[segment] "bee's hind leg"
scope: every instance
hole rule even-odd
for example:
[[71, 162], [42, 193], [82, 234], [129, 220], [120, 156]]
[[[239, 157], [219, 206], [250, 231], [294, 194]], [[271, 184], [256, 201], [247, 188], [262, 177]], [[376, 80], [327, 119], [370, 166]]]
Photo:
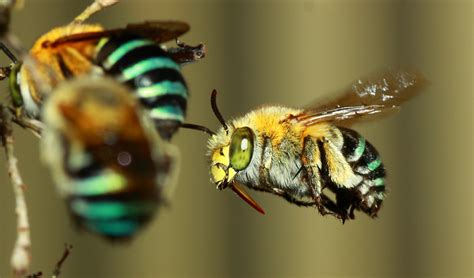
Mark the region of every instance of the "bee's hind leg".
[[319, 212], [323, 216], [328, 214], [340, 219], [344, 222], [348, 217], [347, 213], [343, 213], [336, 204], [328, 197], [321, 192], [323, 188], [320, 175], [321, 162], [319, 150], [316, 141], [309, 136], [305, 138], [304, 137], [302, 160], [303, 167], [302, 172], [304, 176], [306, 186], [307, 186], [314, 201], [315, 205]]
[[281, 189], [277, 188], [272, 188], [268, 190], [267, 189], [263, 190], [263, 191], [272, 193], [283, 198], [287, 201], [298, 206], [310, 207], [315, 205], [315, 202], [313, 201], [308, 201], [300, 200], [295, 198], [285, 191]]
[[176, 43], [178, 47], [169, 48], [167, 51], [172, 57], [175, 61], [182, 65], [193, 63], [198, 61], [202, 59], [206, 56], [206, 49], [205, 44], [201, 43], [195, 46], [188, 45], [181, 41], [176, 38]]

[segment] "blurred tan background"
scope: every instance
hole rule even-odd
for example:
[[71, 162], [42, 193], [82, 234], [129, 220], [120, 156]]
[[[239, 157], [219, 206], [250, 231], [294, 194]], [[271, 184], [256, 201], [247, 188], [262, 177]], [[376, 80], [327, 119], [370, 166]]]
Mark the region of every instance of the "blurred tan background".
[[[378, 219], [373, 220], [359, 213], [356, 220], [343, 225], [333, 218], [320, 216], [314, 209], [296, 207], [274, 196], [252, 192], [254, 196], [267, 211], [263, 218], [228, 191], [218, 192], [209, 181], [205, 134], [184, 130], [174, 139], [183, 154], [180, 181], [169, 209], [163, 209], [153, 222], [128, 245], [111, 244], [93, 235], [76, 232], [66, 212], [64, 203], [55, 192], [50, 175], [38, 160], [38, 141], [31, 135], [17, 128], [17, 151], [22, 172], [29, 187], [27, 194], [32, 229], [33, 251], [32, 273], [40, 270], [49, 274], [62, 252], [64, 242], [73, 244], [75, 249], [63, 268], [63, 277], [474, 277], [474, 245], [473, 84], [473, 1], [321, 1], [315, 0], [259, 1], [187, 0], [164, 1], [124, 0], [92, 19], [109, 27], [123, 26], [126, 22], [138, 22], [148, 19], [180, 19], [190, 23], [193, 29], [181, 39], [191, 44], [205, 42], [208, 48], [208, 57], [201, 62], [184, 68], [191, 91], [188, 122], [205, 124], [214, 130], [219, 126], [210, 109], [209, 96], [213, 88], [220, 90], [219, 105], [226, 118], [240, 115], [262, 104], [271, 103], [298, 107], [342, 89], [355, 79], [382, 68], [397, 65], [412, 65], [425, 73], [432, 84], [423, 94], [409, 103], [395, 117], [355, 127], [380, 151], [387, 169], [390, 192]], [[29, 47], [36, 37], [55, 26], [69, 22], [89, 1], [27, 0], [24, 10], [14, 13], [12, 29]], [[0, 169], [0, 277], [10, 276], [9, 260], [15, 236], [15, 223], [12, 191], [5, 171]], [[1, 84], [3, 99], [7, 99], [6, 81]], [[1, 167], [6, 165], [2, 154]]]

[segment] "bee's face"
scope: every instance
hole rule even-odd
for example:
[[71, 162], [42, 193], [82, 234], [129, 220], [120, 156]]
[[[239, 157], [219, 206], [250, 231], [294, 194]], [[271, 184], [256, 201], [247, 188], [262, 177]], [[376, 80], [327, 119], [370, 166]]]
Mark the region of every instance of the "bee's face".
[[[254, 150], [254, 134], [249, 127], [242, 127], [236, 129], [231, 132], [231, 137], [227, 136], [226, 144], [216, 148], [214, 148], [211, 154], [211, 171], [212, 181], [216, 184], [219, 189], [224, 189], [232, 182], [236, 174], [240, 171], [246, 169], [251, 162]], [[215, 139], [219, 140], [219, 135], [216, 135]]]

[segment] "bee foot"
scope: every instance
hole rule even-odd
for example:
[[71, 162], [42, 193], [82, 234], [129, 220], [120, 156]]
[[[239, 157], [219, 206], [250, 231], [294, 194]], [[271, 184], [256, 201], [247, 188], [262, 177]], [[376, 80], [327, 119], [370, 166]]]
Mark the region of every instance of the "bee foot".
[[340, 215], [337, 214], [329, 210], [324, 206], [324, 202], [320, 195], [314, 198], [316, 207], [317, 208], [319, 213], [323, 216], [328, 215], [332, 215], [336, 217], [336, 218], [340, 218]]
[[176, 40], [177, 48], [172, 48], [168, 49], [168, 53], [171, 54], [172, 58], [176, 61], [181, 65], [191, 63], [198, 61], [202, 59], [206, 56], [206, 49], [205, 45], [201, 43], [195, 46], [188, 45], [183, 42], [179, 40]]
[[353, 217], [349, 217], [351, 216], [346, 214], [348, 213], [343, 213], [338, 210], [335, 209], [337, 208], [333, 206], [332, 207], [330, 201], [328, 204], [328, 200], [325, 198], [320, 197], [322, 196], [318, 196], [314, 198], [314, 199], [316, 207], [317, 208], [319, 213], [323, 216], [327, 215], [331, 215], [338, 219], [342, 220], [343, 225], [347, 219], [353, 219]]

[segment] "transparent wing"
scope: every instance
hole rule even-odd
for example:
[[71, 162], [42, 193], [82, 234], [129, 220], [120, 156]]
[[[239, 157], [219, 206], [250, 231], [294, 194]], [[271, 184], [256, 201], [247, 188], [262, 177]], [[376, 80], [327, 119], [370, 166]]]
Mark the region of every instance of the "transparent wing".
[[387, 71], [373, 75], [365, 79], [358, 80], [339, 97], [324, 104], [308, 106], [303, 113], [291, 117], [308, 126], [313, 125], [319, 122], [327, 121], [331, 122], [334, 121], [343, 122], [342, 125], [349, 125], [357, 121], [368, 120], [388, 114], [397, 111], [401, 104], [418, 94], [427, 82], [421, 73], [413, 71], [399, 70], [387, 70]]
[[129, 32], [131, 32], [134, 34], [138, 34], [151, 39], [158, 43], [163, 43], [175, 39], [179, 37], [190, 30], [189, 24], [179, 21], [145, 21], [147, 22], [136, 24], [128, 24], [125, 29]]
[[146, 22], [134, 24], [128, 24], [125, 28], [113, 29], [96, 32], [88, 32], [64, 36], [54, 41], [50, 42], [47, 46], [57, 47], [64, 44], [98, 40], [102, 38], [114, 35], [126, 34], [128, 33], [142, 36], [151, 39], [158, 43], [166, 42], [177, 38], [187, 32], [191, 28], [187, 23], [179, 21], [146, 21]]

